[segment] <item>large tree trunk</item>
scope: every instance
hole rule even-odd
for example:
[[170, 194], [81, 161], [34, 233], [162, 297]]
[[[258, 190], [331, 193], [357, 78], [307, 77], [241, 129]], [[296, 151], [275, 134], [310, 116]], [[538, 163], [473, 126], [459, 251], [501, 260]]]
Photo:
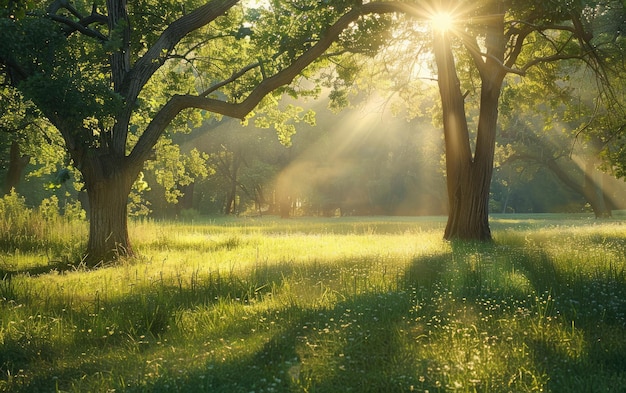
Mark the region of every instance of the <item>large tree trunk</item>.
[[109, 174], [83, 173], [89, 201], [89, 237], [85, 260], [88, 265], [93, 266], [118, 259], [125, 256], [133, 256], [133, 251], [129, 239], [127, 221], [128, 214], [127, 209], [128, 198], [132, 184], [136, 176], [129, 169], [121, 170], [120, 166], [116, 166]]
[[474, 157], [470, 145], [470, 138], [464, 104], [465, 97], [461, 91], [460, 84], [455, 67], [455, 62], [451, 48], [451, 43], [447, 32], [434, 33], [434, 51], [438, 72], [438, 83], [441, 96], [446, 154], [446, 165], [449, 211], [448, 219], [444, 235], [444, 239], [456, 239], [490, 241], [491, 235], [488, 219], [488, 207], [490, 186], [493, 168], [499, 97], [504, 74], [500, 63], [492, 59], [502, 59], [504, 46], [501, 38], [503, 29], [501, 23], [494, 23], [488, 27], [488, 34], [486, 42], [488, 52], [493, 58], [487, 57], [484, 61], [480, 55], [475, 60], [480, 72], [482, 84], [481, 88], [480, 109]]

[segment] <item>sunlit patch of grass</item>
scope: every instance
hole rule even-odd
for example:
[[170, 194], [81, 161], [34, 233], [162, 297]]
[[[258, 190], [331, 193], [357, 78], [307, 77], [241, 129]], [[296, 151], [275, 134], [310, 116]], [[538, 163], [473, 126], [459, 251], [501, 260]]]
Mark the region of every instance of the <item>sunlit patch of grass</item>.
[[626, 278], [624, 273], [626, 236], [622, 223], [613, 220], [602, 225], [577, 216], [563, 221], [536, 216], [513, 223], [495, 223], [495, 244], [448, 243], [441, 240], [442, 220], [357, 218], [278, 220], [274, 218], [209, 220], [190, 224], [145, 222], [132, 225], [131, 232], [140, 256], [92, 271], [78, 266], [66, 270], [49, 263], [44, 254], [20, 251], [4, 254], [2, 268], [12, 273], [0, 281], [0, 391], [137, 391], [284, 392], [407, 391], [428, 392], [619, 391], [626, 381]]

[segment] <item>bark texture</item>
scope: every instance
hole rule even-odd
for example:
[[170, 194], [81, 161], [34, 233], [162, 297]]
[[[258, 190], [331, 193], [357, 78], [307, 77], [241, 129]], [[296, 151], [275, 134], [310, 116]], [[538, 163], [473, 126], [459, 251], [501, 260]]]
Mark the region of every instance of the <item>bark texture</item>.
[[132, 256], [133, 252], [129, 238], [127, 223], [128, 214], [127, 209], [128, 197], [132, 184], [137, 176], [133, 173], [116, 167], [114, 171], [105, 175], [94, 176], [85, 178], [89, 204], [89, 237], [85, 261], [90, 267], [103, 263], [116, 260], [124, 256]]
[[500, 91], [505, 73], [503, 66], [504, 46], [503, 25], [502, 18], [493, 18], [486, 24], [487, 38], [485, 43], [487, 48], [486, 56], [478, 50], [477, 43], [465, 43], [480, 73], [481, 81], [480, 107], [475, 150], [473, 156], [470, 141], [470, 135], [465, 110], [465, 96], [461, 90], [448, 32], [436, 32], [434, 38], [434, 51], [438, 72], [438, 83], [441, 96], [446, 154], [446, 166], [449, 212], [444, 238], [450, 240], [455, 239], [489, 241], [492, 239], [488, 219], [488, 208], [490, 185], [492, 178]]

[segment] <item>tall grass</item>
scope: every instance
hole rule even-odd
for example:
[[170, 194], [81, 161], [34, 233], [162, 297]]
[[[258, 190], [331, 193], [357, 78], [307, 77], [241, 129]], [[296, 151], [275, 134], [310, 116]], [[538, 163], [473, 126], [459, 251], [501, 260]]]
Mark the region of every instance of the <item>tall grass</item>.
[[616, 220], [600, 224], [590, 220], [530, 217], [515, 223], [506, 218], [493, 220], [495, 244], [451, 243], [441, 240], [443, 219], [361, 218], [276, 220], [272, 218], [215, 220], [192, 224], [144, 222], [133, 225], [131, 235], [141, 256], [96, 270], [61, 270], [53, 265], [46, 269], [45, 251], [54, 237], [18, 252], [8, 246], [1, 257], [2, 264], [13, 267], [0, 283], [0, 391], [311, 392], [531, 392], [618, 392], [626, 387], [626, 234], [624, 225]]
[[14, 254], [11, 258], [0, 259], [0, 275], [8, 269], [20, 269], [24, 266], [28, 266], [36, 271], [38, 266], [55, 264], [64, 265], [80, 259], [80, 254], [84, 245], [82, 241], [86, 236], [86, 230], [85, 213], [78, 202], [66, 205], [64, 214], [60, 215], [59, 200], [54, 196], [44, 200], [39, 209], [33, 209], [26, 206], [25, 199], [13, 191], [0, 199], [0, 252]]

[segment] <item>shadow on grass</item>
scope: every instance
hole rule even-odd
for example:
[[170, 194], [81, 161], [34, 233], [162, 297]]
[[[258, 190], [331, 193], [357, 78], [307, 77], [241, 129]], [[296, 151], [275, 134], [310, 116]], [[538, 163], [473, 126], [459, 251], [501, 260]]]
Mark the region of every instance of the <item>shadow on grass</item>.
[[[276, 304], [272, 297], [280, 296], [286, 280], [300, 279], [301, 269], [292, 264], [260, 266], [245, 276], [215, 274], [201, 278], [188, 277], [188, 282], [151, 283], [137, 289], [130, 296], [102, 299], [69, 316], [58, 310], [58, 319], [69, 318], [74, 325], [62, 347], [49, 339], [50, 326], [6, 336], [0, 348], [0, 366], [5, 384], [0, 379], [0, 390], [19, 392], [66, 390], [70, 391], [97, 390], [100, 382], [103, 390], [113, 387], [118, 391], [209, 392], [292, 391], [408, 391], [413, 384], [435, 387], [428, 381], [419, 381], [419, 376], [425, 374], [427, 365], [414, 354], [406, 351], [403, 334], [418, 287], [429, 288], [445, 267], [447, 256], [433, 256], [414, 261], [398, 279], [398, 290], [352, 293], [351, 288], [345, 288], [349, 295], [324, 304], [302, 307], [297, 301]], [[170, 361], [182, 364], [182, 370], [167, 366], [148, 377], [146, 358], [189, 357]], [[321, 264], [307, 268], [307, 273], [327, 279], [331, 276]], [[227, 312], [229, 305], [251, 318], [244, 321]], [[199, 330], [191, 338], [172, 331], [175, 324], [177, 329]], [[210, 348], [219, 354], [210, 354], [205, 350], [206, 340], [212, 341]], [[200, 364], [194, 358], [203, 356], [212, 359]], [[156, 344], [169, 337], [169, 344]], [[170, 346], [181, 354], [172, 355]], [[220, 314], [220, 308], [225, 304], [226, 310]], [[421, 328], [412, 333], [423, 334]], [[226, 349], [237, 344], [236, 350]], [[320, 299], [327, 293], [320, 291]], [[257, 307], [267, 301], [268, 306]]]
[[[547, 391], [623, 391], [626, 381], [626, 293], [626, 275], [623, 268], [609, 264], [590, 269], [587, 265], [598, 261], [581, 259], [556, 259], [540, 245], [530, 247], [517, 244], [512, 247], [506, 245], [488, 244], [457, 243], [453, 245], [452, 269], [442, 277], [448, 286], [454, 288], [455, 296], [465, 298], [475, 307], [481, 307], [480, 303], [493, 305], [502, 300], [504, 305], [515, 302], [530, 313], [527, 317], [515, 316], [519, 322], [526, 324], [525, 330], [517, 332], [527, 334], [523, 342], [533, 366], [538, 374], [545, 373]], [[596, 236], [590, 239], [592, 246], [604, 244], [623, 244], [624, 239]], [[504, 314], [500, 313], [503, 322], [511, 318], [511, 312]], [[589, 258], [596, 257], [590, 252]]]
[[[506, 348], [504, 320], [508, 319], [535, 329], [528, 337], [515, 337], [528, 353], [518, 366], [545, 372], [548, 391], [619, 391], [625, 386], [626, 352], [625, 327], [626, 287], [623, 275], [613, 274], [606, 277], [568, 273], [541, 248], [531, 250], [518, 246], [453, 243], [451, 253], [421, 257], [409, 264], [397, 279], [397, 289], [358, 290], [339, 286], [330, 292], [345, 291], [330, 301], [304, 306], [298, 301], [268, 301], [297, 281], [310, 288], [316, 280], [341, 280], [339, 271], [326, 271], [323, 265], [308, 266], [306, 273], [292, 264], [260, 266], [244, 275], [189, 276], [186, 282], [161, 282], [145, 284], [126, 297], [104, 299], [75, 315], [74, 354], [60, 351], [36, 336], [15, 338], [0, 347], [0, 358], [14, 375], [24, 368], [37, 375], [10, 386], [12, 391], [51, 390], [58, 382], [60, 389], [79, 390], [82, 378], [93, 379], [96, 374], [105, 379], [103, 386], [121, 391], [186, 392], [361, 392], [452, 391], [441, 378], [436, 380], [431, 369], [446, 364], [445, 353], [434, 360], [428, 352], [422, 352], [419, 346], [438, 339], [436, 349], [460, 342], [445, 341], [466, 327], [476, 329], [479, 345], [486, 343], [477, 330], [488, 330], [489, 340], [498, 341], [497, 349]], [[512, 304], [512, 309], [498, 309], [491, 317], [494, 322], [481, 322], [480, 317], [467, 321], [443, 314], [466, 306], [472, 312], [503, 305]], [[190, 322], [178, 321], [179, 328], [197, 329], [192, 339], [160, 346], [154, 342], [171, 336], [174, 319], [188, 314]], [[147, 376], [146, 358], [179, 357], [178, 366], [168, 365]], [[443, 301], [454, 300], [453, 310], [427, 304], [437, 291], [446, 293]], [[93, 347], [95, 355], [69, 365], [57, 364]], [[540, 300], [547, 300], [537, 316], [517, 312], [515, 306], [534, 308]], [[111, 360], [117, 351], [129, 354], [128, 370]], [[214, 314], [225, 300], [238, 307], [237, 312]], [[476, 391], [490, 391], [484, 378]], [[427, 324], [435, 318], [443, 320], [436, 328]], [[578, 348], [569, 342], [582, 335]], [[12, 365], [6, 360], [21, 352]], [[108, 334], [112, 325], [121, 333]], [[83, 331], [93, 329], [89, 336]]]
[[0, 278], [6, 279], [10, 279], [18, 275], [36, 276], [53, 272], [66, 272], [75, 270], [80, 267], [76, 264], [74, 264], [58, 261], [60, 262], [55, 262], [45, 265], [37, 266], [33, 266], [25, 268], [19, 269], [8, 269], [0, 268]]
[[[121, 351], [124, 357], [159, 350], [155, 343], [168, 336], [177, 316], [186, 310], [204, 307], [209, 308], [227, 300], [244, 306], [260, 300], [282, 285], [288, 268], [281, 265], [260, 267], [245, 275], [213, 273], [201, 278], [196, 272], [191, 277], [145, 283], [134, 287], [132, 294], [119, 297], [96, 296], [93, 303], [82, 306], [77, 310], [66, 310], [66, 299], [60, 299], [58, 304], [51, 303], [47, 305], [47, 313], [54, 316], [27, 317], [34, 322], [23, 321], [27, 327], [0, 331], [0, 391], [4, 391], [6, 386], [12, 391], [53, 391], [58, 387], [68, 389], [83, 378], [101, 372], [119, 373], [122, 378], [128, 371], [118, 364], [99, 364], [102, 359], [114, 357], [117, 350]], [[25, 310], [31, 300], [20, 295], [17, 302], [5, 296], [2, 300], [9, 310], [12, 306], [18, 316], [24, 309], [28, 315], [36, 311]], [[59, 325], [71, 331], [56, 332], [63, 335], [62, 342], [53, 342], [50, 336]], [[3, 281], [4, 292], [13, 293], [11, 275]], [[137, 364], [129, 364], [129, 369], [137, 368]]]
[[[547, 388], [552, 391], [625, 391], [626, 375], [626, 276], [623, 269], [616, 270], [609, 266], [606, 270], [589, 272], [578, 271], [570, 266], [559, 265], [545, 250], [539, 248], [531, 253], [527, 253], [518, 259], [518, 267], [522, 269], [538, 293], [548, 294], [545, 317], [573, 335], [580, 334], [582, 338], [581, 346], [569, 352], [562, 349], [568, 346], [561, 345], [570, 338], [557, 335], [546, 335], [529, 343], [535, 362], [543, 367], [550, 377]], [[607, 239], [596, 238], [595, 242], [601, 244]], [[585, 264], [584, 259], [576, 263]], [[622, 243], [624, 239], [616, 239]]]
[[[192, 392], [196, 391], [219, 392], [288, 392], [292, 391], [329, 392], [386, 392], [409, 391], [416, 386], [432, 391], [437, 391], [435, 381], [420, 380], [420, 377], [427, 374], [428, 361], [419, 358], [417, 354], [407, 350], [405, 329], [414, 329], [408, 336], [422, 335], [424, 329], [409, 321], [412, 308], [415, 304], [416, 291], [423, 286], [429, 288], [445, 268], [449, 256], [434, 256], [415, 260], [407, 269], [400, 285], [407, 288], [396, 291], [357, 294], [335, 303], [331, 307], [305, 308], [292, 304], [279, 312], [285, 318], [276, 323], [276, 331], [265, 339], [263, 343], [246, 353], [208, 362], [203, 366], [179, 379], [172, 375], [166, 375], [143, 386], [126, 387], [130, 391], [169, 391]], [[233, 321], [231, 326], [224, 330], [239, 329], [239, 322]]]

